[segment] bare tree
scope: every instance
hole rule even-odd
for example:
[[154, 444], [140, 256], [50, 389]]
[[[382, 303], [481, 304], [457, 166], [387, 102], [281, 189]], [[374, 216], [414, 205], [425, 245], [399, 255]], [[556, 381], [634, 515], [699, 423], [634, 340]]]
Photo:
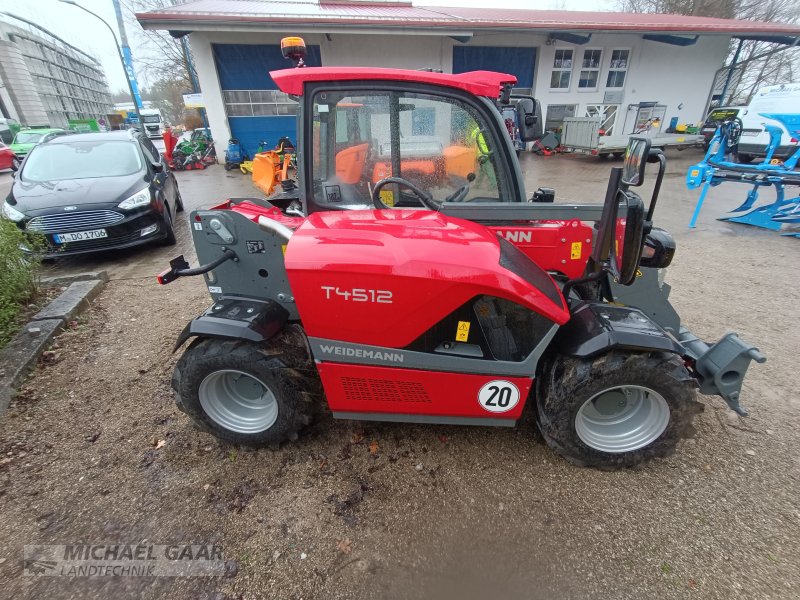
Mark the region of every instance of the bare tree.
[[[800, 47], [788, 48], [784, 45], [756, 40], [743, 40], [737, 61], [736, 72], [722, 102], [733, 104], [747, 104], [761, 86], [792, 82], [800, 70]], [[795, 0], [618, 0], [618, 9], [627, 12], [641, 12], [664, 13], [772, 22], [791, 23], [800, 23], [800, 4]], [[739, 40], [733, 39], [727, 65], [732, 64]], [[720, 72], [721, 79], [727, 76], [727, 69]]]
[[[120, 0], [126, 23], [126, 30], [131, 38], [135, 40], [136, 50], [134, 58], [136, 71], [140, 76], [142, 82], [147, 84], [147, 90], [142, 90], [142, 97], [152, 102], [155, 108], [160, 109], [167, 121], [173, 124], [187, 123], [189, 119], [197, 119], [197, 109], [186, 109], [183, 102], [183, 94], [193, 91], [192, 78], [190, 74], [192, 63], [188, 60], [181, 40], [174, 38], [165, 31], [144, 30], [135, 18], [135, 13], [165, 8], [180, 3], [173, 0]], [[185, 51], [189, 51], [187, 43]]]
[[121, 4], [126, 10], [126, 28], [139, 43], [135, 59], [137, 72], [142, 73], [147, 81], [155, 81], [165, 78], [179, 82], [188, 90], [192, 90], [192, 83], [190, 73], [190, 66], [186, 58], [181, 40], [172, 37], [167, 31], [143, 29], [135, 18], [135, 13], [166, 8], [179, 3], [175, 0], [121, 0]]

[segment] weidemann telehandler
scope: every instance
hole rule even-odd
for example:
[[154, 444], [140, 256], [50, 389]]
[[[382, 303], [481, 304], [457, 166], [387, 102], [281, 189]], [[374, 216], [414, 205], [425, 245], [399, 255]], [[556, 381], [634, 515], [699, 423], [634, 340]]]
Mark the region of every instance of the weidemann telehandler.
[[[189, 216], [200, 267], [192, 269], [180, 256], [158, 278], [163, 285], [183, 276], [203, 274], [214, 304], [181, 332], [176, 349], [191, 341], [174, 370], [173, 385], [178, 406], [205, 430], [231, 443], [270, 447], [297, 436], [323, 402], [322, 391], [335, 418], [402, 422], [514, 426], [530, 401], [546, 443], [572, 463], [608, 468], [628, 466], [672, 452], [700, 406], [694, 392], [720, 395], [733, 410], [745, 415], [738, 398], [750, 360], [765, 361], [760, 353], [731, 332], [711, 346], [693, 336], [670, 305], [662, 275], [674, 256], [675, 244], [670, 234], [651, 225], [666, 161], [644, 138], [631, 140], [623, 167], [612, 168], [604, 204], [553, 204], [553, 190], [541, 187], [527, 202], [520, 167], [498, 107], [516, 102], [520, 137], [529, 142], [542, 134], [538, 104], [531, 98], [511, 98], [514, 76], [486, 71], [456, 74], [373, 68], [320, 67], [287, 69], [270, 73], [280, 89], [298, 99], [298, 181], [270, 199], [233, 199]], [[660, 163], [658, 177], [648, 208], [631, 188], [642, 184], [647, 159]], [[302, 40], [284, 41], [285, 55], [302, 60]]]

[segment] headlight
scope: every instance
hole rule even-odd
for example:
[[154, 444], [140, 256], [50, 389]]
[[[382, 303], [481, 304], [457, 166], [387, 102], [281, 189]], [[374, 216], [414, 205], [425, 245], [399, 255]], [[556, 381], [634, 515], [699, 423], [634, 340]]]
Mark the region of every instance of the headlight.
[[11, 221], [18, 222], [25, 218], [25, 215], [11, 206], [5, 201], [2, 206], [2, 215]]
[[145, 188], [118, 204], [118, 207], [127, 210], [141, 207], [149, 205], [151, 202], [151, 197], [149, 188]]

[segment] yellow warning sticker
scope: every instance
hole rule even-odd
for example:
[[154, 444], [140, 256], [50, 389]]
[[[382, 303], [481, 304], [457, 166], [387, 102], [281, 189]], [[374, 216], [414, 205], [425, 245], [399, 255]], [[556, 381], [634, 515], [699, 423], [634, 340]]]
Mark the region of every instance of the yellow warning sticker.
[[390, 190], [382, 190], [380, 193], [380, 199], [386, 206], [390, 207], [394, 207], [394, 193]]
[[287, 247], [287, 245], [285, 244], [281, 246], [282, 250], [282, 253], [285, 255]]
[[462, 342], [466, 342], [468, 339], [471, 322], [459, 321], [456, 336], [456, 341]]
[[573, 242], [571, 246], [571, 259], [575, 260], [581, 258], [582, 250], [582, 242]]

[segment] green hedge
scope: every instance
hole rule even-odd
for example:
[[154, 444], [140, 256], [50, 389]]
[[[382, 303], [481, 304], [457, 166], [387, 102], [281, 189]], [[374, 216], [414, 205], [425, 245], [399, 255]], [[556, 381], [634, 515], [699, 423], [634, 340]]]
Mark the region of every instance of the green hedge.
[[30, 240], [25, 239], [23, 232], [18, 228], [16, 224], [0, 216], [0, 348], [6, 345], [16, 332], [19, 327], [18, 316], [22, 308], [33, 299], [37, 291], [39, 261], [32, 257], [27, 256], [20, 248], [20, 244], [30, 245]]

